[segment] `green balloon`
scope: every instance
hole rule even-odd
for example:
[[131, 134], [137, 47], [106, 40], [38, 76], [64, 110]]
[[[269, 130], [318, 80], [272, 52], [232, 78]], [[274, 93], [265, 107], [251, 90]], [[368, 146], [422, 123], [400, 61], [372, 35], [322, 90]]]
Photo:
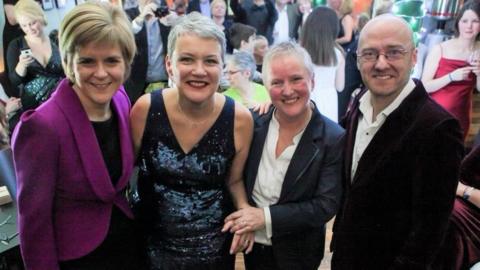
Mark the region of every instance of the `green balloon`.
[[326, 0], [313, 0], [313, 4], [312, 2], [313, 7], [322, 6], [323, 6], [327, 5]]
[[392, 12], [397, 15], [407, 16], [411, 17], [422, 18], [425, 14], [425, 10], [424, 5], [422, 0], [402, 0], [394, 3], [392, 8]]

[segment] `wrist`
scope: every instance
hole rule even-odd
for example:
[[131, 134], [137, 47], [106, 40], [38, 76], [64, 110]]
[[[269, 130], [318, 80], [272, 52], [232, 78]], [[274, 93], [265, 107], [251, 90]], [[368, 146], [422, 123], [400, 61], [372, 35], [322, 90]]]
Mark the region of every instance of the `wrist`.
[[448, 77], [451, 83], [452, 82], [454, 81], [452, 76], [450, 72], [448, 75]]
[[244, 209], [249, 207], [251, 206], [247, 203], [239, 203], [237, 207], [237, 211], [238, 210]]
[[26, 67], [25, 67], [21, 64], [20, 63], [16, 66], [15, 71], [16, 72], [18, 76], [23, 77], [26, 75]]
[[468, 201], [470, 197], [472, 192], [475, 188], [473, 187], [466, 186], [463, 193], [462, 197], [463, 199]]

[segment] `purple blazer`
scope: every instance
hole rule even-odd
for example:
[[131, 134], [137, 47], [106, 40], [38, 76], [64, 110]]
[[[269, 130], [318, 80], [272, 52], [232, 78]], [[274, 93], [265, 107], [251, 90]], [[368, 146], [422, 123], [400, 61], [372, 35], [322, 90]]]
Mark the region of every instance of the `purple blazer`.
[[113, 113], [117, 113], [122, 157], [122, 175], [117, 184], [113, 186], [92, 126], [78, 98], [67, 79], [63, 79], [50, 99], [35, 110], [24, 113], [13, 135], [12, 144], [17, 180], [18, 219], [21, 251], [26, 269], [59, 270], [59, 261], [69, 260], [79, 258], [91, 252], [102, 243], [108, 232], [112, 208], [115, 204], [129, 217], [134, 218], [125, 196], [125, 190], [133, 167], [134, 157], [129, 122], [130, 103], [123, 87], [118, 90], [112, 101]]

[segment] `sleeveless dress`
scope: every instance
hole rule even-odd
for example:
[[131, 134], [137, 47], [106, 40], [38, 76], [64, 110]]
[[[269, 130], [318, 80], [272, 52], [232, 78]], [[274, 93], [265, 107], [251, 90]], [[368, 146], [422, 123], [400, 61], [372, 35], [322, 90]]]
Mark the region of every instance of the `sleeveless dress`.
[[[314, 65], [315, 86], [311, 94], [311, 99], [315, 102], [320, 113], [336, 123], [338, 122], [338, 96], [337, 91], [335, 87], [336, 72], [338, 64], [333, 66], [324, 66]], [[337, 62], [343, 57], [340, 51], [335, 47], [335, 51]]]
[[[458, 119], [464, 134], [464, 140], [466, 137], [471, 123], [472, 103], [472, 98], [473, 90], [476, 84], [476, 76], [471, 72], [466, 80], [452, 82], [435, 92], [430, 94], [433, 99]], [[435, 74], [434, 79], [441, 77], [455, 70], [469, 65], [466, 61], [446, 58], [442, 56], [439, 62], [437, 70]]]
[[[337, 38], [342, 38], [346, 34], [344, 29], [343, 26], [342, 22], [346, 15], [348, 15], [347, 13], [340, 18], [339, 19], [339, 31], [337, 35]], [[347, 52], [350, 50], [350, 47], [354, 41], [354, 34], [352, 29], [352, 37], [350, 41], [346, 43], [342, 44], [340, 44], [344, 51]]]
[[142, 209], [140, 220], [149, 224], [147, 249], [152, 269], [234, 269], [234, 257], [228, 254], [232, 235], [220, 232], [225, 218], [234, 208], [226, 186], [226, 181], [235, 152], [234, 139], [234, 101], [228, 97], [217, 120], [190, 152], [184, 153], [177, 140], [169, 121], [161, 91], [156, 91], [151, 94], [151, 105], [146, 124], [140, 156], [140, 170], [138, 182], [138, 190]]

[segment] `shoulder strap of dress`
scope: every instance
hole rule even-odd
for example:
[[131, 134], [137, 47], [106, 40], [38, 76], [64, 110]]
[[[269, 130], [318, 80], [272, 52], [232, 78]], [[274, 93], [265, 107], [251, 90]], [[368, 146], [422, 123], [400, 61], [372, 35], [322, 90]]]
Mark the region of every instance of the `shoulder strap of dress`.
[[224, 120], [227, 120], [223, 122], [230, 125], [232, 125], [225, 130], [234, 130], [235, 112], [235, 101], [231, 98], [227, 96], [225, 96], [225, 103], [224, 108], [221, 114], [223, 114]]
[[159, 90], [151, 92], [151, 100], [150, 111], [153, 113], [155, 113], [162, 110], [162, 108], [164, 105], [162, 91], [162, 89]]

